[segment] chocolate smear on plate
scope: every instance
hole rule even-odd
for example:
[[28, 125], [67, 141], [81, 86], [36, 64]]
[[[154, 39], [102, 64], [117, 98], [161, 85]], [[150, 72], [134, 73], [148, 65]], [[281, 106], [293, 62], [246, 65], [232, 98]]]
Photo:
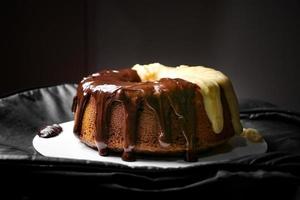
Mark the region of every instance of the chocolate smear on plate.
[[55, 124], [47, 126], [46, 127], [42, 129], [38, 132], [38, 136], [44, 138], [49, 138], [54, 137], [58, 135], [62, 132], [63, 129], [62, 128], [59, 124]]

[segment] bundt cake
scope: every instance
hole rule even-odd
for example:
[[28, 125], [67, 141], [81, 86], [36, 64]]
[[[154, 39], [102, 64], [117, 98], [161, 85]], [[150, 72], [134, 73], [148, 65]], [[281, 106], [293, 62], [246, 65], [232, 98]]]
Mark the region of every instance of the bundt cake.
[[72, 109], [75, 114], [74, 119], [74, 132], [82, 142], [93, 148], [98, 149], [100, 156], [106, 156], [110, 152], [121, 152], [123, 160], [130, 161], [135, 160], [135, 154], [166, 155], [185, 155], [185, 161], [196, 161], [199, 152], [224, 143], [234, 135], [242, 132], [239, 116], [238, 104], [236, 96], [230, 80], [222, 73], [213, 69], [199, 66], [189, 66], [167, 67], [157, 63], [146, 65], [136, 65], [131, 68], [116, 70], [105, 70], [91, 75], [83, 79], [78, 86], [76, 95], [74, 99]]

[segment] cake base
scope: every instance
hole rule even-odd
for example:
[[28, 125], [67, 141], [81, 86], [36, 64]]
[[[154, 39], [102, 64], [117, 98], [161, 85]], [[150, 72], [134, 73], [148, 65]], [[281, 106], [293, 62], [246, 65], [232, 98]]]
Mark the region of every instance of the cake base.
[[134, 168], [148, 167], [162, 168], [181, 168], [194, 166], [225, 161], [243, 156], [267, 152], [267, 143], [263, 140], [258, 143], [253, 143], [246, 139], [240, 136], [235, 136], [229, 140], [227, 144], [224, 144], [204, 152], [200, 154], [197, 162], [186, 162], [180, 157], [174, 156], [162, 157], [150, 156], [138, 158], [136, 162], [128, 162], [124, 161], [118, 156], [111, 155], [106, 157], [100, 156], [97, 151], [89, 147], [83, 143], [74, 135], [73, 130], [74, 121], [64, 123], [60, 124], [64, 131], [58, 136], [51, 138], [41, 138], [37, 136], [33, 139], [33, 147], [41, 154], [48, 157], [73, 159], [93, 161], [97, 161], [109, 164], [119, 164]]

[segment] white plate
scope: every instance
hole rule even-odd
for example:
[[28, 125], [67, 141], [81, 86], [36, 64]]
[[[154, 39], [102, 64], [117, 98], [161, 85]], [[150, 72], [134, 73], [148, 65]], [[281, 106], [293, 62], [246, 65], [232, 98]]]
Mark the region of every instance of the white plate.
[[76, 159], [95, 161], [110, 163], [114, 163], [121, 164], [131, 167], [147, 167], [170, 168], [176, 168], [185, 167], [217, 162], [225, 161], [243, 156], [262, 153], [266, 152], [267, 148], [267, 144], [264, 140], [259, 143], [253, 143], [244, 138], [245, 137], [237, 136], [233, 137], [229, 142], [227, 146], [225, 145], [228, 148], [218, 148], [209, 153], [205, 153], [201, 156], [199, 158], [197, 162], [186, 162], [182, 159], [179, 158], [175, 159], [161, 160], [163, 159], [138, 159], [134, 162], [126, 162], [122, 160], [119, 156], [108, 156], [106, 157], [100, 156], [96, 150], [90, 148], [84, 144], [74, 135], [73, 131], [73, 127], [74, 121], [64, 123], [60, 124], [64, 131], [59, 135], [55, 137], [49, 138], [40, 138], [39, 136], [35, 136], [33, 140], [33, 147], [41, 154], [48, 157]]

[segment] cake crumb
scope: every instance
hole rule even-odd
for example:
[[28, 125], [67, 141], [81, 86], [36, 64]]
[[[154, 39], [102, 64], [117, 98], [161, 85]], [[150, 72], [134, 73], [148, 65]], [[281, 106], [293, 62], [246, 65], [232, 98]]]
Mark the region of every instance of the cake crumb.
[[241, 136], [245, 137], [246, 138], [252, 142], [259, 143], [257, 142], [262, 142], [263, 138], [261, 134], [258, 132], [259, 131], [253, 128], [243, 128], [243, 133], [242, 131]]

